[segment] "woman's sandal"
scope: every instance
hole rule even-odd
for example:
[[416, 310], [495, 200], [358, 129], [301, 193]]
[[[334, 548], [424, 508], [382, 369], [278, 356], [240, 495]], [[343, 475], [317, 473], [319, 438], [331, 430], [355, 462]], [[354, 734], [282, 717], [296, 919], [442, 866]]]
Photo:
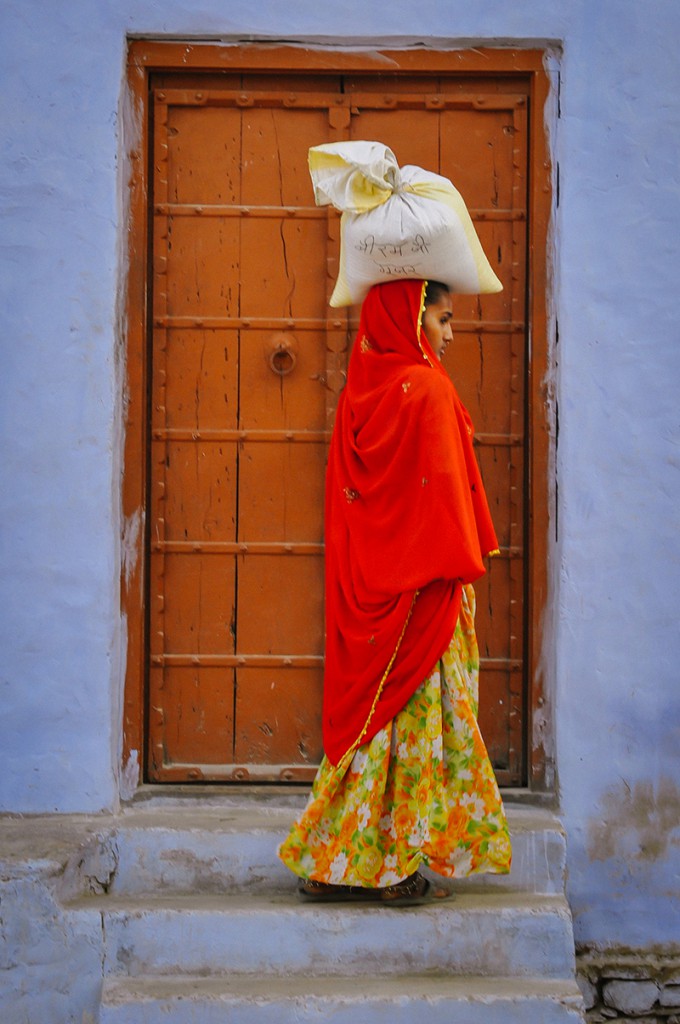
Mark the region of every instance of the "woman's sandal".
[[310, 878], [299, 878], [297, 890], [299, 897], [308, 902], [335, 902], [379, 900], [382, 890], [373, 888], [373, 889], [357, 886], [324, 883]]
[[449, 898], [452, 894], [429, 880], [417, 871], [402, 882], [386, 887], [378, 888], [332, 884], [321, 882], [314, 879], [299, 879], [297, 891], [299, 896], [307, 902], [343, 902], [376, 901], [389, 906], [402, 906], [419, 905]]
[[426, 904], [451, 898], [453, 894], [449, 891], [437, 885], [418, 872], [416, 872], [401, 882], [379, 890], [381, 894], [381, 902], [389, 906], [406, 906]]

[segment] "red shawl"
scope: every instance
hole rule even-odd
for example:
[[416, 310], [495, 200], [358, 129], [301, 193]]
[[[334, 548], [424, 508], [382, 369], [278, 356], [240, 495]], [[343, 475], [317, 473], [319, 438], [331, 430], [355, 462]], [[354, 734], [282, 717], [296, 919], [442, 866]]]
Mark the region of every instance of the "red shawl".
[[363, 302], [359, 329], [349, 364], [347, 384], [340, 397], [329, 457], [326, 493], [326, 662], [324, 686], [323, 731], [326, 756], [335, 765], [393, 718], [427, 676], [450, 643], [458, 616], [462, 583], [475, 580], [485, 573], [482, 558], [498, 546], [473, 448], [471, 421], [447, 374], [420, 328], [425, 282], [407, 279], [374, 286]]

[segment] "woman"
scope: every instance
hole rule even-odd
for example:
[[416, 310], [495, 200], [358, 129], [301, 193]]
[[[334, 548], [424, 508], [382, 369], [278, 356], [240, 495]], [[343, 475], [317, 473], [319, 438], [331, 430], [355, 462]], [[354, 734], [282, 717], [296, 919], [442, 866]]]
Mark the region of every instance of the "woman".
[[474, 593], [470, 583], [484, 573], [483, 557], [498, 547], [473, 449], [471, 421], [440, 361], [451, 334], [452, 306], [447, 286], [408, 279], [374, 286], [364, 301], [346, 386], [340, 398], [329, 458], [326, 497], [326, 660], [323, 716], [324, 754], [307, 807], [279, 849], [279, 856], [301, 879], [298, 892], [308, 900], [374, 899], [397, 905], [445, 895], [416, 870], [422, 863], [444, 877], [461, 877], [477, 872], [506, 873], [510, 865], [510, 839], [496, 782], [476, 721], [479, 658], [474, 629]]

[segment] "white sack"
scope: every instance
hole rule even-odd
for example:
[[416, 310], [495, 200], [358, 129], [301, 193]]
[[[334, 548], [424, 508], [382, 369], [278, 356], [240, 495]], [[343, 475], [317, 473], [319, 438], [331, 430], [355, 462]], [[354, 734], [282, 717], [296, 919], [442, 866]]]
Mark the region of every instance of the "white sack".
[[309, 164], [317, 206], [332, 205], [342, 211], [340, 272], [330, 303], [334, 308], [361, 302], [372, 285], [401, 278], [442, 280], [454, 293], [475, 294], [501, 291], [502, 286], [485, 256], [462, 197], [448, 179], [413, 165], [400, 168], [392, 151], [378, 142], [351, 141], [317, 146], [309, 150]]

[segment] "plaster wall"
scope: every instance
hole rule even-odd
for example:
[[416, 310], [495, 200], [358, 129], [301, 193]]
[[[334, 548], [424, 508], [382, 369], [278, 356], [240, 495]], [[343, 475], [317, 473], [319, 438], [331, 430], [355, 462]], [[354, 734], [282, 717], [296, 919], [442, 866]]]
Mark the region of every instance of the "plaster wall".
[[676, 55], [680, 10], [673, 1], [501, 0], [423, 0], [417, 5], [401, 0], [386, 5], [366, 0], [280, 1], [72, 0], [67, 4], [25, 0], [0, 12], [1, 88], [4, 101], [0, 180], [2, 227], [0, 424], [2, 429], [0, 680], [2, 699], [0, 809], [23, 813], [115, 810], [119, 794], [121, 668], [125, 631], [119, 615], [121, 377], [117, 363], [119, 289], [123, 280], [124, 180], [117, 167], [126, 33], [158, 36], [293, 40], [339, 45], [415, 44], [436, 46], [561, 43], [560, 117], [552, 129], [552, 150], [560, 166], [552, 302], [560, 333], [554, 356], [560, 427], [556, 471], [559, 492], [555, 522], [555, 623], [545, 647], [556, 667], [556, 754], [561, 804], [570, 844], [570, 892], [579, 941], [634, 946], [680, 942], [678, 903], [680, 852], [678, 529], [680, 449], [677, 269], [680, 245], [680, 69]]

